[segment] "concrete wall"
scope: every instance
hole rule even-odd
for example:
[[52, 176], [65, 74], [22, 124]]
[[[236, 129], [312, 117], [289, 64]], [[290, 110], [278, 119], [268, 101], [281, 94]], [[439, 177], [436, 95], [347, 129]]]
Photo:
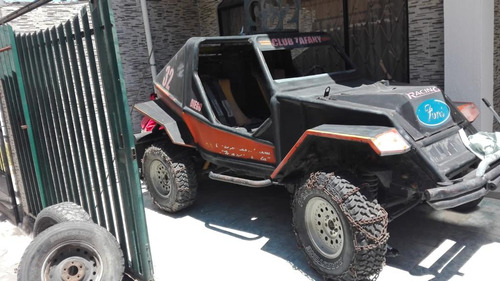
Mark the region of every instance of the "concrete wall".
[[494, 0], [444, 0], [445, 38], [445, 86], [447, 95], [458, 101], [472, 101], [480, 107], [481, 114], [474, 124], [479, 130], [492, 131], [492, 115], [480, 99], [485, 98], [491, 101], [493, 97], [493, 64], [494, 4]]
[[415, 84], [431, 84], [443, 88], [444, 86], [444, 28], [443, 5], [443, 0], [408, 0], [409, 38], [409, 55], [410, 83]]

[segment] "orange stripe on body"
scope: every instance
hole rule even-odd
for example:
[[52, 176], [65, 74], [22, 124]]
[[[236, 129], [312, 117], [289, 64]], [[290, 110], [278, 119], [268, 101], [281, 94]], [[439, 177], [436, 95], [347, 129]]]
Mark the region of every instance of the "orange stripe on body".
[[159, 84], [155, 83], [155, 87], [159, 90], [160, 94], [159, 96], [158, 94], [159, 99], [169, 106], [169, 108], [170, 108], [174, 111], [180, 116], [182, 115], [182, 108], [178, 106], [179, 105], [175, 102], [178, 102], [182, 104], [182, 102], [178, 101], [170, 92], [166, 90], [162, 87]]
[[208, 151], [225, 156], [244, 159], [253, 160], [270, 164], [275, 164], [276, 162], [274, 146], [255, 141], [245, 137], [213, 127], [184, 112], [183, 117], [195, 141], [199, 146]]
[[275, 178], [291, 157], [297, 150], [308, 136], [313, 136], [326, 137], [335, 139], [353, 141], [358, 142], [365, 143], [369, 144], [376, 153], [380, 155], [381, 153], [378, 149], [373, 142], [374, 138], [357, 136], [353, 135], [335, 133], [331, 132], [318, 131], [314, 130], [307, 130], [299, 139], [274, 171], [271, 175], [271, 178]]

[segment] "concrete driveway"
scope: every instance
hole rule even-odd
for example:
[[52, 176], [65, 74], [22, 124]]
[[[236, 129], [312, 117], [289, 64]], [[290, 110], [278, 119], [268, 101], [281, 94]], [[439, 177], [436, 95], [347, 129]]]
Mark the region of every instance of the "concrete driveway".
[[[321, 276], [309, 267], [304, 255], [297, 247], [291, 224], [290, 196], [283, 188], [277, 187], [254, 189], [204, 180], [200, 185], [198, 199], [194, 206], [178, 214], [167, 214], [154, 206], [148, 193], [144, 192], [146, 209], [156, 280], [322, 280]], [[390, 244], [401, 252], [400, 257], [387, 259], [387, 263], [378, 280], [431, 280], [435, 281], [454, 280], [500, 280], [500, 200], [486, 198], [476, 211], [464, 214], [451, 211], [433, 211], [428, 205], [422, 205], [391, 223], [389, 228], [391, 235]]]
[[[146, 191], [144, 195], [156, 280], [294, 280], [323, 280], [320, 276], [309, 267], [303, 253], [297, 248], [291, 224], [290, 195], [280, 187], [253, 189], [204, 180], [200, 185], [198, 201], [193, 207], [175, 215], [169, 215], [155, 207]], [[443, 281], [447, 280], [500, 281], [500, 200], [486, 198], [475, 212], [464, 214], [448, 211], [434, 211], [426, 205], [422, 205], [390, 224], [389, 228], [391, 235], [390, 244], [402, 253], [399, 257], [389, 259], [378, 280]], [[0, 281], [16, 281], [16, 268], [23, 251], [31, 239], [0, 216]]]
[[0, 281], [13, 281], [17, 280], [17, 268], [24, 251], [31, 241], [31, 237], [16, 227], [9, 221], [6, 216], [0, 213]]

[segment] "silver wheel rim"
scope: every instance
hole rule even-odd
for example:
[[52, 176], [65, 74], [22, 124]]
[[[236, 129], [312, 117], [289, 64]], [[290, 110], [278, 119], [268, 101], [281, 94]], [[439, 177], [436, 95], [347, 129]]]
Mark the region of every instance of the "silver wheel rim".
[[41, 275], [41, 280], [54, 281], [96, 281], [101, 280], [103, 271], [101, 257], [94, 248], [84, 242], [78, 241], [61, 243], [55, 247], [54, 247], [43, 263]]
[[166, 167], [161, 161], [157, 160], [153, 160], [150, 166], [150, 176], [153, 184], [155, 188], [160, 194], [164, 196], [168, 196], [170, 192], [170, 185]]
[[329, 259], [337, 258], [341, 254], [344, 243], [344, 229], [343, 229], [340, 217], [335, 208], [326, 200], [320, 197], [314, 197], [308, 201], [305, 210], [305, 224], [309, 238], [316, 250], [321, 253], [321, 255]]

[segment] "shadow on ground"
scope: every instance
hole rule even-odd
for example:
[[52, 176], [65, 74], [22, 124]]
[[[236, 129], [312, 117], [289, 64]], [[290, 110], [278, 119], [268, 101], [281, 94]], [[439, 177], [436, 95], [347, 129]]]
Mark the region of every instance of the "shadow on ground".
[[[465, 275], [460, 270], [469, 263], [466, 280], [481, 280], [474, 276], [480, 275], [482, 271], [487, 270], [491, 272], [491, 268], [487, 268], [485, 258], [489, 256], [484, 254], [477, 255], [472, 265], [468, 262], [485, 246], [496, 243], [500, 243], [500, 223], [498, 219], [500, 208], [498, 200], [486, 198], [475, 211], [464, 213], [449, 211], [434, 211], [430, 206], [422, 205], [390, 224], [389, 229], [391, 235], [390, 244], [402, 253], [398, 258], [388, 258], [387, 264], [405, 271], [414, 276], [434, 275], [424, 280], [444, 281]], [[439, 245], [442, 250], [430, 263], [423, 261], [432, 253], [438, 252]]]
[[[407, 272], [414, 277], [429, 275], [433, 277], [418, 280], [446, 281], [456, 275], [461, 276], [460, 268], [484, 245], [500, 242], [500, 237], [494, 233], [500, 233], [500, 223], [495, 218], [500, 210], [496, 200], [486, 199], [477, 211], [466, 214], [457, 213], [450, 211], [434, 211], [426, 205], [421, 205], [395, 221], [388, 227], [391, 234], [390, 244], [399, 250], [401, 256], [387, 259], [387, 265]], [[291, 223], [292, 217], [290, 206], [291, 195], [283, 188], [278, 186], [261, 189], [255, 189], [213, 182], [209, 180], [203, 180], [200, 184], [197, 200], [194, 206], [177, 214], [168, 214], [155, 206], [146, 191], [144, 192], [146, 208], [177, 220], [187, 216], [203, 222], [207, 229], [244, 240], [251, 240], [267, 237], [269, 241], [260, 249], [286, 260], [295, 270], [300, 271], [307, 279], [322, 280], [321, 276], [310, 268], [303, 253], [297, 246]], [[445, 241], [454, 244], [446, 253], [428, 268], [419, 265], [429, 254]], [[239, 231], [252, 234], [242, 236]]]

